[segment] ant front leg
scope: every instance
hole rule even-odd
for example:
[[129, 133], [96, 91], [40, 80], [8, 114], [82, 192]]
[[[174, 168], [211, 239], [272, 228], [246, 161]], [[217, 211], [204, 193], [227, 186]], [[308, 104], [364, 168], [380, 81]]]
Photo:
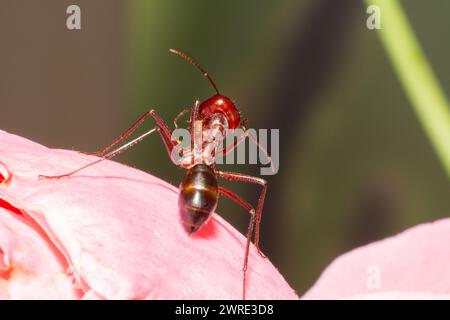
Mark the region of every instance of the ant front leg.
[[[256, 209], [255, 230], [255, 245], [259, 253], [262, 257], [267, 258], [262, 252], [259, 246], [259, 242], [260, 224], [262, 215], [262, 211], [265, 197], [267, 189], [267, 181], [261, 178], [251, 176], [239, 173], [229, 172], [215, 171], [218, 176], [231, 181], [238, 181], [259, 184], [262, 188], [258, 201], [258, 204]], [[239, 198], [241, 202], [243, 202], [243, 200]], [[242, 203], [241, 204], [241, 205], [245, 207]]]
[[120, 142], [126, 139], [138, 128], [142, 125], [142, 124], [149, 116], [153, 118], [157, 125], [160, 134], [166, 148], [170, 156], [174, 145], [171, 140], [171, 132], [166, 124], [162, 118], [153, 109], [146, 112], [130, 127], [118, 137], [115, 139], [108, 145], [104, 148], [95, 152], [84, 152], [82, 153], [103, 157], [109, 150]]
[[178, 123], [179, 119], [185, 115], [189, 112], [190, 112], [192, 108], [187, 108], [183, 110], [179, 113], [177, 115], [174, 119], [173, 124], [174, 122], [174, 127], [177, 128], [178, 128]]
[[268, 153], [265, 147], [260, 144], [257, 139], [252, 133], [255, 133], [250, 130], [246, 128], [247, 119], [244, 119], [241, 124], [240, 127], [243, 131], [241, 135], [236, 138], [235, 142], [233, 138], [233, 143], [222, 148], [216, 153], [222, 156], [226, 156], [248, 138], [250, 142], [254, 143], [260, 151], [266, 158], [270, 164], [272, 172], [276, 172], [276, 167], [275, 169], [274, 163]]
[[[78, 172], [98, 163], [108, 159], [111, 159], [126, 151], [149, 135], [156, 131], [160, 134], [170, 158], [174, 161], [172, 153], [175, 143], [171, 139], [171, 133], [164, 121], [158, 115], [155, 110], [150, 110], [142, 116], [128, 129], [117, 138], [109, 145], [96, 153], [101, 155], [101, 158], [87, 164], [70, 172], [60, 175], [53, 176], [39, 175], [39, 179], [58, 179], [67, 178]], [[143, 122], [150, 115], [156, 122], [157, 126], [131, 141], [116, 149], [108, 153], [107, 153], [112, 147], [130, 136]]]

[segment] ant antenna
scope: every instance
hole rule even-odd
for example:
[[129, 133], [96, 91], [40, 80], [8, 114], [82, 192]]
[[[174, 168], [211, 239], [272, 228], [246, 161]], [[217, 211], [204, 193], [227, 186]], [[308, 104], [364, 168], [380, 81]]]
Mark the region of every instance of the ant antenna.
[[170, 52], [175, 54], [183, 58], [193, 65], [195, 68], [207, 78], [215, 90], [217, 94], [220, 94], [218, 89], [214, 81], [213, 80], [205, 70], [201, 67], [197, 61], [183, 53], [175, 49], [169, 49]]

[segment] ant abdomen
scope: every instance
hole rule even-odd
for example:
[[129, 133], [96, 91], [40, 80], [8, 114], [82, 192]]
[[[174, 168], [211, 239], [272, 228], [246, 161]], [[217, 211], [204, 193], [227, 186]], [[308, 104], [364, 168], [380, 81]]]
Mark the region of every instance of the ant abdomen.
[[180, 185], [179, 204], [180, 215], [183, 226], [188, 233], [193, 233], [206, 223], [216, 208], [218, 201], [218, 186], [216, 176], [212, 168], [204, 164], [197, 164], [188, 170], [183, 180]]

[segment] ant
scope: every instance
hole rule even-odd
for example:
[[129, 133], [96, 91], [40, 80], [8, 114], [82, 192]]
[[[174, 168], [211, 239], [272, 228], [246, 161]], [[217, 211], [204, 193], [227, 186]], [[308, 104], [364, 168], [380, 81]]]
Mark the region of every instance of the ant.
[[[242, 296], [245, 300], [246, 278], [251, 238], [254, 231], [254, 243], [260, 255], [266, 258], [260, 249], [259, 244], [260, 225], [264, 201], [267, 189], [267, 180], [239, 173], [216, 170], [215, 166], [214, 157], [204, 155], [203, 151], [218, 141], [211, 141], [210, 137], [203, 140], [200, 150], [196, 150], [194, 142], [194, 150], [183, 154], [180, 161], [175, 161], [174, 150], [182, 142], [172, 139], [172, 133], [162, 118], [152, 109], [141, 116], [137, 121], [110, 144], [101, 150], [87, 154], [97, 155], [101, 158], [66, 174], [54, 176], [39, 175], [41, 179], [56, 179], [67, 178], [84, 169], [105, 160], [117, 156], [141, 141], [146, 137], [154, 132], [158, 132], [172, 161], [177, 165], [188, 170], [187, 171], [179, 187], [180, 191], [178, 203], [182, 225], [188, 234], [192, 234], [199, 230], [210, 218], [218, 205], [219, 195], [226, 196], [247, 210], [250, 215], [250, 219], [246, 237], [246, 243], [243, 267]], [[220, 93], [214, 81], [206, 71], [191, 57], [175, 49], [171, 49], [168, 51], [185, 59], [197, 69], [209, 82], [215, 91], [214, 95], [201, 103], [197, 98], [193, 107], [181, 111], [174, 119], [174, 126], [178, 127], [177, 122], [179, 118], [190, 112], [190, 126], [189, 131], [192, 139], [197, 134], [204, 135], [209, 129], [223, 132], [240, 128], [244, 130], [242, 136], [230, 146], [225, 146], [222, 151], [225, 156], [247, 137], [254, 139], [247, 134], [246, 119], [242, 121], [238, 109], [232, 100]], [[262, 186], [256, 209], [246, 201], [231, 191], [218, 185], [218, 177], [229, 180], [256, 184]], [[157, 123], [154, 128], [113, 151], [109, 152], [113, 146], [128, 138], [149, 116]], [[200, 129], [193, 123], [198, 121], [201, 123]], [[265, 152], [261, 145], [256, 145]]]

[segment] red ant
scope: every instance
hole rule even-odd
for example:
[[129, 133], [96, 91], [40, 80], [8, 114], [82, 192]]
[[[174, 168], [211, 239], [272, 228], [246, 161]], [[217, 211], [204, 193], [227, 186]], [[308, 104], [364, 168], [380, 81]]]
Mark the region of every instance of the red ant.
[[[162, 118], [152, 109], [141, 116], [134, 124], [111, 143], [103, 149], [89, 154], [99, 155], [101, 158], [66, 174], [55, 176], [38, 176], [47, 179], [57, 179], [66, 178], [84, 169], [102, 161], [115, 157], [139, 142], [156, 130], [160, 135], [169, 155], [174, 163], [179, 166], [188, 169], [180, 185], [179, 207], [182, 224], [187, 233], [192, 234], [199, 230], [209, 219], [217, 207], [219, 195], [223, 195], [229, 198], [247, 210], [251, 216], [247, 232], [247, 237], [243, 267], [243, 299], [245, 299], [245, 286], [250, 244], [253, 232], [255, 230], [254, 243], [260, 255], [266, 259], [259, 246], [259, 236], [262, 211], [267, 188], [267, 180], [243, 174], [216, 170], [214, 160], [203, 156], [202, 151], [212, 143], [209, 139], [202, 144], [199, 155], [194, 152], [183, 155], [183, 162], [175, 161], [173, 150], [181, 143], [172, 139], [172, 133]], [[208, 130], [218, 130], [222, 131], [242, 128], [244, 133], [238, 141], [232, 145], [225, 147], [222, 151], [224, 155], [232, 150], [247, 137], [246, 120], [241, 121], [239, 111], [231, 99], [221, 94], [212, 78], [194, 59], [175, 49], [170, 49], [171, 52], [183, 58], [193, 65], [196, 69], [206, 77], [216, 92], [213, 96], [202, 102], [197, 99], [193, 107], [180, 112], [173, 121], [177, 128], [177, 120], [186, 113], [190, 112], [190, 129], [191, 139], [196, 133], [203, 134]], [[218, 185], [217, 176], [229, 180], [247, 182], [262, 186], [256, 210], [253, 206], [233, 192]], [[156, 127], [113, 151], [108, 152], [111, 148], [121, 141], [128, 138], [144, 121], [149, 116], [153, 118], [156, 123]], [[194, 124], [197, 120], [201, 122], [201, 132], [195, 132]]]

